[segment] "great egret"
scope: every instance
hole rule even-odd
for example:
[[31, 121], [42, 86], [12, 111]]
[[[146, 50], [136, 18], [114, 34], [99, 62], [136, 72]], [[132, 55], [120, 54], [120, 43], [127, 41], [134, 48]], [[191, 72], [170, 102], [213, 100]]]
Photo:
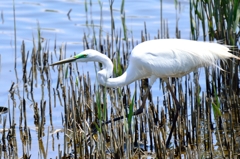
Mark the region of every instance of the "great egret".
[[[156, 79], [160, 77], [166, 82], [168, 87], [177, 106], [178, 110], [174, 118], [172, 127], [167, 143], [168, 146], [173, 131], [180, 107], [179, 103], [176, 98], [173, 92], [168, 83], [168, 77], [181, 77], [191, 72], [200, 67], [215, 65], [216, 60], [225, 60], [231, 58], [235, 58], [239, 60], [240, 58], [228, 52], [231, 50], [226, 46], [217, 43], [207, 42], [201, 42], [189, 40], [177, 39], [159, 39], [155, 40], [146, 41], [137, 45], [132, 51], [129, 60], [129, 65], [126, 71], [120, 76], [115, 78], [111, 78], [113, 69], [113, 64], [109, 58], [105, 55], [95, 50], [86, 50], [78, 54], [73, 57], [51, 64], [53, 65], [57, 65], [70, 62], [87, 62], [91, 61], [103, 63], [103, 69], [97, 73], [97, 80], [101, 85], [109, 87], [121, 87], [129, 84], [137, 80], [150, 77], [148, 93], [152, 85]], [[143, 101], [143, 106], [140, 108], [143, 108], [145, 104], [146, 98]]]

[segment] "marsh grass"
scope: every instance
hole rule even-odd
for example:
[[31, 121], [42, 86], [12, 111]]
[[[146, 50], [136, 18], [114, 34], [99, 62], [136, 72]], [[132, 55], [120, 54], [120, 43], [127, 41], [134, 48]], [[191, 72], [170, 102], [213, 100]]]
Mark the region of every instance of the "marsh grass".
[[[207, 128], [208, 132], [213, 129], [213, 125], [217, 125], [215, 129], [217, 142], [217, 147], [220, 147], [220, 152], [223, 157], [233, 158], [237, 156], [235, 141], [236, 135], [239, 131], [239, 118], [237, 114], [239, 114], [239, 104], [237, 104], [239, 93], [238, 80], [239, 82], [238, 71], [239, 73], [238, 67], [239, 61], [235, 60], [229, 60], [224, 62], [220, 62], [219, 65], [226, 71], [218, 71], [220, 70], [205, 68], [207, 92], [206, 97], [206, 104], [209, 105], [207, 114], [205, 119], [210, 126]], [[240, 5], [238, 1], [231, 0], [229, 1], [200, 1], [190, 0], [191, 31], [193, 39], [198, 39], [201, 33], [204, 41], [209, 40], [209, 41], [216, 40], [221, 41], [221, 43], [231, 46], [237, 46], [231, 48], [233, 54], [239, 55], [238, 45], [239, 39], [239, 29]], [[212, 158], [213, 155], [213, 150], [215, 146], [213, 144], [212, 134], [209, 133], [205, 136], [212, 141], [204, 142], [206, 153], [207, 151]], [[212, 117], [212, 110], [214, 115]]]
[[[0, 154], [1, 158], [29, 158], [33, 157], [48, 158], [49, 152], [56, 152], [56, 158], [137, 158], [145, 157], [152, 158], [212, 158], [216, 157], [235, 158], [239, 157], [239, 145], [237, 141], [239, 134], [239, 110], [238, 62], [234, 61], [221, 62], [217, 63], [227, 71], [221, 72], [216, 69], [206, 69], [206, 92], [200, 88], [198, 71], [181, 78], [171, 78], [169, 81], [182, 107], [172, 139], [170, 149], [165, 146], [176, 110], [175, 104], [166, 88], [166, 84], [158, 80], [161, 94], [148, 93], [148, 99], [143, 113], [134, 117], [133, 112], [143, 104], [142, 100], [147, 91], [148, 79], [139, 80], [130, 86], [115, 89], [103, 87], [91, 81], [89, 73], [84, 73], [79, 70], [77, 63], [73, 63], [51, 67], [48, 63], [66, 58], [66, 45], [56, 46], [56, 39], [53, 52], [49, 50], [49, 41], [43, 41], [40, 24], [38, 22], [37, 39], [33, 38], [33, 47], [32, 51], [26, 51], [24, 40], [21, 47], [22, 72], [19, 77], [16, 71], [16, 82], [10, 86], [8, 104], [9, 109], [8, 118], [4, 117], [2, 123], [3, 127]], [[147, 30], [147, 24], [143, 22], [143, 29], [140, 42], [129, 35], [125, 19], [124, 0], [121, 7], [122, 21], [122, 29], [116, 31], [113, 14], [113, 0], [109, 0], [109, 5], [111, 16], [111, 34], [107, 34], [103, 39], [102, 24], [102, 2], [98, 1], [101, 11], [100, 27], [99, 29], [91, 18], [91, 2], [85, 1], [86, 25], [93, 33], [91, 37], [85, 33], [82, 40], [83, 44], [83, 50], [91, 48], [106, 54], [114, 63], [114, 78], [120, 75], [126, 70], [128, 63], [128, 58], [133, 47], [139, 43], [153, 38], [169, 38], [168, 21], [161, 16], [161, 28], [155, 36], [150, 35]], [[193, 40], [198, 38], [202, 26], [204, 35], [209, 32], [209, 41], [217, 35], [212, 34], [213, 20], [207, 23], [211, 25], [206, 27], [205, 21], [200, 18], [209, 14], [205, 12], [206, 7], [214, 7], [207, 9], [216, 11], [216, 3], [208, 5], [199, 1], [191, 1], [191, 31]], [[54, 114], [54, 108], [62, 108], [62, 119], [61, 128], [56, 128]], [[223, 38], [232, 41], [229, 35], [236, 36], [225, 27], [220, 31], [226, 33]], [[176, 19], [181, 11], [181, 3], [176, 3]], [[180, 39], [181, 33], [176, 20], [176, 37]], [[30, 116], [26, 114], [30, 107], [33, 112], [33, 121], [29, 120]], [[100, 63], [95, 63], [95, 73], [103, 67]], [[236, 7], [229, 4], [227, 10], [235, 12]], [[38, 147], [32, 147], [32, 141], [38, 139]], [[34, 131], [30, 130], [30, 125], [34, 125]], [[40, 99], [35, 96], [38, 91]], [[20, 140], [16, 139], [19, 133]], [[218, 19], [222, 18], [217, 13]], [[231, 21], [227, 20], [229, 26]], [[159, 95], [163, 96], [161, 101]], [[19, 150], [23, 153], [18, 154]], [[99, 36], [96, 34], [98, 30]]]

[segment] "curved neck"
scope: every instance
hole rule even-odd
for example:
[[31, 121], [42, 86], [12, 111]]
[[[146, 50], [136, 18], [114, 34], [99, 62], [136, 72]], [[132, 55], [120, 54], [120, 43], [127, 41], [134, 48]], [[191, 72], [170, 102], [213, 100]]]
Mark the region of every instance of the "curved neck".
[[112, 74], [113, 68], [113, 64], [112, 62], [106, 55], [99, 52], [98, 52], [99, 54], [94, 61], [100, 62], [103, 66], [102, 67], [103, 69], [99, 71], [97, 75], [102, 74], [100, 75], [105, 76], [105, 78], [109, 78]]
[[137, 73], [133, 71], [129, 71], [132, 69], [130, 68], [128, 68], [121, 76], [114, 78], [110, 78], [110, 77], [112, 74], [113, 68], [113, 64], [111, 60], [105, 55], [100, 53], [98, 57], [94, 60], [103, 64], [103, 69], [99, 71], [98, 70], [97, 76], [97, 80], [99, 83], [100, 84], [107, 87], [121, 87], [129, 84], [138, 79]]
[[128, 70], [121, 75], [121, 76], [114, 78], [110, 78], [102, 75], [102, 71], [103, 72], [107, 71], [104, 69], [100, 71], [99, 70], [97, 78], [99, 83], [104, 86], [109, 87], [122, 87], [131, 83], [138, 79], [138, 77], [131, 73], [132, 74], [127, 73], [129, 72]]

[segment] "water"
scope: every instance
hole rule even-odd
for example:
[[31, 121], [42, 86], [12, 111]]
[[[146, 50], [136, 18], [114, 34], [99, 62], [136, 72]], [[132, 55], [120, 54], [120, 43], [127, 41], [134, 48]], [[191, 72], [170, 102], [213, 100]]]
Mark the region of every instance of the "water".
[[[26, 45], [26, 50], [31, 52], [33, 45], [33, 37], [37, 40], [37, 28], [39, 23], [41, 30], [41, 35], [44, 40], [49, 42], [49, 48], [50, 52], [54, 52], [54, 42], [56, 39], [57, 53], [62, 44], [67, 44], [67, 49], [66, 57], [68, 57], [75, 52], [79, 52], [83, 50], [82, 41], [84, 31], [88, 36], [89, 40], [92, 37], [93, 31], [90, 25], [93, 20], [97, 32], [99, 30], [100, 20], [100, 7], [97, 0], [93, 1], [91, 7], [88, 1], [70, 1], [64, 0], [60, 1], [35, 1], [15, 1], [16, 26], [17, 44], [17, 70], [21, 95], [22, 83], [21, 79], [22, 75], [21, 52], [21, 44], [23, 40]], [[0, 53], [1, 57], [0, 70], [0, 106], [8, 106], [9, 91], [12, 82], [17, 83], [14, 67], [15, 56], [14, 49], [14, 34], [13, 11], [13, 6], [12, 1], [2, 1], [1, 3], [0, 10], [3, 16], [0, 20]], [[148, 32], [152, 39], [156, 36], [160, 26], [160, 2], [157, 0], [152, 0], [150, 4], [148, 0], [137, 1], [125, 1], [125, 10], [127, 30], [128, 36], [140, 41], [141, 32], [144, 27], [144, 22], [146, 22]], [[174, 0], [167, 0], [163, 2], [163, 18], [167, 20], [169, 28], [170, 38], [175, 38], [176, 14]], [[190, 35], [189, 28], [190, 24], [188, 16], [189, 12], [188, 1], [183, 1], [181, 6], [182, 10], [178, 16], [179, 20], [178, 22], [179, 30], [181, 30], [181, 38], [188, 39]], [[111, 33], [111, 22], [109, 5], [109, 1], [103, 1], [103, 37]], [[115, 1], [113, 6], [114, 10], [114, 18], [116, 31], [122, 28], [121, 15], [120, 13], [121, 1]], [[61, 112], [63, 112], [63, 108], [60, 105], [53, 109], [53, 116], [55, 129], [62, 128]], [[28, 126], [33, 129], [30, 130], [34, 132], [37, 131], [33, 122], [33, 114], [34, 114], [31, 101], [27, 101]], [[88, 72], [94, 72], [92, 63], [86, 64], [79, 64], [79, 69], [86, 74]], [[34, 89], [34, 95], [36, 100], [41, 100], [40, 82], [37, 88]], [[157, 81], [153, 87], [153, 95], [155, 94], [159, 95], [159, 84]], [[55, 87], [57, 74], [52, 72], [52, 87]], [[33, 136], [32, 146], [38, 146], [38, 141], [35, 141], [36, 136]], [[56, 152], [49, 152], [48, 157], [56, 157]], [[95, 78], [95, 73], [89, 73], [93, 83]], [[18, 106], [16, 109], [16, 120], [19, 117]], [[71, 9], [70, 15], [68, 18], [67, 14], [70, 10]], [[22, 150], [19, 147], [19, 155]], [[46, 123], [46, 130], [49, 123]], [[30, 150], [33, 152], [36, 150]]]

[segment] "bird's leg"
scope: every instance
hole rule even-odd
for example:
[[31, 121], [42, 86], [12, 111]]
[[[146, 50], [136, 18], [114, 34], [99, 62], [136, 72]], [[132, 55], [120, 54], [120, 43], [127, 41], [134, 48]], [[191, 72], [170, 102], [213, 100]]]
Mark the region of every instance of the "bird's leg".
[[151, 88], [151, 86], [149, 85], [145, 94], [143, 97], [142, 104], [139, 108], [140, 109], [137, 109], [134, 113], [134, 115], [138, 115], [142, 113], [144, 108], [145, 108], [147, 98], [150, 92]]
[[169, 83], [168, 82], [167, 80], [166, 85], [167, 83], [167, 87], [171, 94], [173, 99], [174, 99], [176, 106], [177, 110], [175, 116], [174, 114], [173, 122], [168, 138], [166, 143], [166, 147], [168, 148], [170, 143], [171, 137], [172, 139], [172, 134], [176, 126], [177, 119], [181, 108], [181, 106], [174, 93]]
[[148, 87], [146, 92], [144, 96], [143, 97], [142, 104], [139, 109], [137, 109], [134, 113], [134, 115], [138, 115], [142, 113], [144, 108], [145, 108], [147, 98], [149, 95], [151, 88], [153, 84], [156, 80], [158, 77], [154, 75], [152, 75], [149, 80], [150, 80], [148, 84]]

